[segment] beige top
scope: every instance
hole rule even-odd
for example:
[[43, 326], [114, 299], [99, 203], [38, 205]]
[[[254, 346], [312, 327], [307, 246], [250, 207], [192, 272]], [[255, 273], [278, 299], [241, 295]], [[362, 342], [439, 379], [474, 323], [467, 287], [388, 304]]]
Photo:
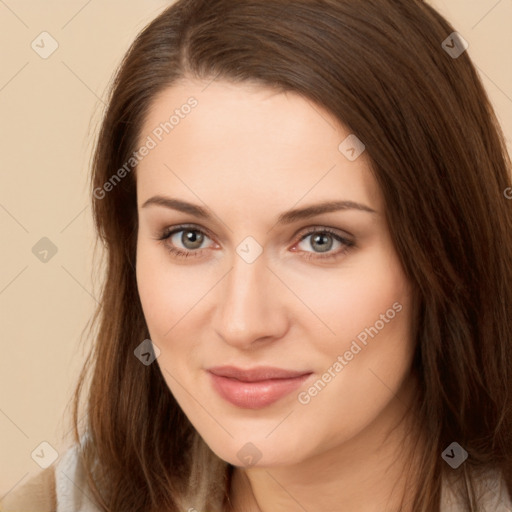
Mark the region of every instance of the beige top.
[[[67, 450], [56, 464], [41, 472], [21, 487], [10, 492], [0, 504], [0, 512], [100, 512], [91, 499], [91, 495], [87, 488], [82, 467], [78, 462], [78, 455], [77, 444]], [[480, 512], [512, 512], [512, 502], [502, 479], [498, 477], [498, 473], [489, 473], [487, 477], [481, 482], [483, 495], [485, 502], [484, 507]], [[442, 489], [441, 512], [464, 512], [463, 508], [457, 504], [452, 490], [448, 485], [444, 484]]]

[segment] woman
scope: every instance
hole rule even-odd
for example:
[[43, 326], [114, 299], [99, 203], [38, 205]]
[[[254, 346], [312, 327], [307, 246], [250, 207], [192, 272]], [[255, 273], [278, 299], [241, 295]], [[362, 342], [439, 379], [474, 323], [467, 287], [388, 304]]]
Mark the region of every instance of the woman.
[[[96, 342], [76, 390], [75, 444], [56, 465], [47, 506], [59, 510], [146, 511], [402, 511], [511, 510], [512, 468], [512, 325], [512, 210], [505, 191], [510, 187], [510, 164], [499, 125], [460, 35], [426, 3], [408, 0], [180, 0], [160, 15], [137, 38], [117, 73], [95, 152], [92, 179], [95, 224], [107, 251], [106, 278], [96, 320]], [[93, 372], [82, 423], [79, 404], [88, 370]]]

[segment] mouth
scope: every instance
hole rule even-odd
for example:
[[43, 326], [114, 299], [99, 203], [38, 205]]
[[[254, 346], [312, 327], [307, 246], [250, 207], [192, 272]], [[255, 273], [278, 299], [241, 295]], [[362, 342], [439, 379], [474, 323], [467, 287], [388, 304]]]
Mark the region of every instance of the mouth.
[[307, 378], [312, 375], [312, 371], [298, 371], [269, 367], [258, 367], [245, 370], [230, 366], [209, 368], [208, 371], [212, 380], [212, 385], [215, 390], [223, 399], [240, 408], [249, 409], [260, 409], [271, 405], [300, 387]]

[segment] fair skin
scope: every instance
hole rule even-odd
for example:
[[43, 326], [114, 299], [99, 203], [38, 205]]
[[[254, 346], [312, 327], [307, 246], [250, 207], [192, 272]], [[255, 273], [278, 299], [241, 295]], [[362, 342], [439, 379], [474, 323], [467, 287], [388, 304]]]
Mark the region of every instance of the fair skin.
[[[406, 425], [393, 429], [408, 410], [413, 398], [411, 368], [414, 347], [410, 335], [411, 291], [390, 238], [382, 197], [364, 152], [352, 162], [337, 147], [351, 133], [326, 111], [295, 93], [284, 93], [254, 85], [181, 81], [161, 93], [154, 101], [140, 134], [141, 143], [192, 95], [199, 104], [173, 128], [139, 164], [136, 175], [139, 222], [136, 269], [139, 292], [151, 339], [160, 351], [157, 362], [172, 394], [203, 439], [220, 458], [236, 466], [230, 496], [236, 512], [297, 512], [310, 511], [378, 512], [396, 510], [404, 493]], [[245, 369], [263, 365], [310, 373], [299, 388], [267, 406], [253, 409], [233, 405], [214, 389], [207, 367], [229, 365]], [[349, 201], [364, 206], [323, 213], [288, 223], [277, 223], [281, 213], [325, 201]], [[193, 203], [211, 213], [209, 220], [146, 201], [158, 195]], [[250, 263], [236, 250], [247, 237], [252, 237], [263, 251]], [[352, 358], [348, 352], [359, 334], [373, 326], [373, 334]], [[181, 224], [188, 225], [162, 242], [156, 239]], [[350, 248], [325, 231], [325, 227], [354, 244]], [[191, 254], [186, 258], [170, 254], [168, 246]], [[250, 454], [254, 462], [245, 464], [238, 454]], [[325, 385], [315, 393], [314, 385], [322, 378]], [[241, 245], [253, 255], [256, 246]], [[333, 365], [343, 357], [343, 368]]]

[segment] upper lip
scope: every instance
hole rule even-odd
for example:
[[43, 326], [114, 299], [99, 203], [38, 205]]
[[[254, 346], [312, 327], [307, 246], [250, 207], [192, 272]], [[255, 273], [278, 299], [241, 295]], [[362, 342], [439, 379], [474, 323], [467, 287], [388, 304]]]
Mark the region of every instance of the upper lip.
[[254, 382], [275, 379], [287, 379], [299, 377], [313, 373], [309, 371], [301, 371], [289, 370], [273, 367], [263, 366], [246, 369], [243, 369], [232, 366], [218, 366], [216, 367], [208, 368], [208, 371], [215, 375], [235, 379], [246, 382]]

